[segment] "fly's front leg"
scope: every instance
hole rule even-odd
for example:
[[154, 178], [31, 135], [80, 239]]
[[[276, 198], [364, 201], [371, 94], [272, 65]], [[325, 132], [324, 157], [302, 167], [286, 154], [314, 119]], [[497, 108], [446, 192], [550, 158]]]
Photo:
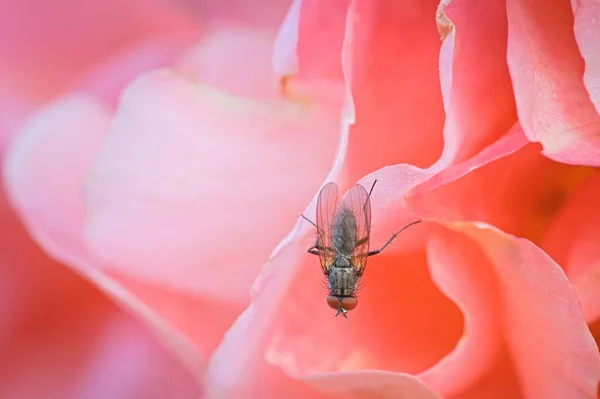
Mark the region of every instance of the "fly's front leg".
[[398, 235], [403, 231], [409, 227], [413, 225], [421, 222], [421, 220], [420, 220], [410, 223], [400, 230], [392, 235], [390, 239], [379, 249], [377, 250], [369, 251], [366, 256], [371, 256], [376, 255], [382, 252], [396, 237]]

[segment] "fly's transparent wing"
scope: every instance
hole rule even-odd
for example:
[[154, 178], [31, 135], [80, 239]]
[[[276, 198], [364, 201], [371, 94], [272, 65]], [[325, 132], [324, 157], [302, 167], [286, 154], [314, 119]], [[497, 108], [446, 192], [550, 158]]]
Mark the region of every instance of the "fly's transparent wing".
[[323, 187], [318, 196], [316, 214], [316, 221], [318, 236], [317, 244], [319, 248], [319, 257], [324, 274], [328, 274], [336, 255], [332, 245], [332, 236], [331, 231], [334, 219], [337, 212], [338, 200], [338, 188], [335, 183], [331, 182]]
[[340, 207], [342, 212], [349, 213], [354, 217], [345, 219], [353, 221], [347, 225], [347, 229], [352, 229], [351, 235], [353, 239], [352, 264], [359, 276], [363, 273], [366, 266], [369, 249], [371, 221], [371, 206], [368, 192], [363, 186], [356, 184], [347, 192], [342, 200]]

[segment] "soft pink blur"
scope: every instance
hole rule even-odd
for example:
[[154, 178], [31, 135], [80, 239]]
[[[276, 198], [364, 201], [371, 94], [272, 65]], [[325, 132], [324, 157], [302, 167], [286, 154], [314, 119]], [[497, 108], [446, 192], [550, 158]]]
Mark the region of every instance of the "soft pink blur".
[[[481, 2], [351, 0], [335, 2], [296, 0], [290, 5], [275, 0], [258, 2], [164, 1], [60, 2], [0, 3], [1, 56], [0, 136], [3, 152], [3, 182], [7, 197], [32, 239], [27, 237], [5, 200], [1, 202], [3, 247], [0, 271], [7, 275], [0, 321], [8, 336], [2, 341], [5, 361], [0, 392], [14, 398], [40, 396], [138, 398], [378, 397], [435, 398], [596, 398], [600, 359], [592, 333], [600, 323], [598, 238], [598, 120], [598, 31], [591, 28], [600, 11], [591, 1], [557, 1], [553, 12], [530, 2], [496, 0]], [[426, 221], [406, 231], [382, 254], [370, 261], [358, 307], [347, 320], [331, 319], [317, 259], [307, 254], [315, 230], [298, 215], [314, 216], [314, 196], [324, 181], [334, 180], [344, 189], [358, 181], [367, 186], [379, 178], [373, 197], [372, 248], [379, 247], [395, 230], [418, 217]]]
[[[32, 235], [53, 257], [74, 268], [70, 271], [44, 256], [26, 236], [3, 199], [2, 203], [3, 259], [3, 307], [0, 320], [6, 335], [2, 341], [3, 355], [2, 396], [20, 398], [45, 396], [98, 398], [198, 397], [201, 388], [202, 364], [244, 302], [253, 276], [240, 274], [242, 288], [233, 287], [235, 295], [219, 292], [220, 297], [183, 294], [169, 286], [147, 284], [122, 266], [126, 261], [111, 268], [116, 277], [101, 273], [93, 249], [105, 245], [97, 236], [97, 223], [89, 221], [86, 235], [93, 251], [83, 245], [81, 231], [84, 227], [83, 180], [105, 137], [122, 89], [141, 72], [177, 63], [183, 73], [164, 82], [175, 87], [173, 101], [188, 101], [180, 95], [190, 95], [197, 85], [188, 78], [195, 76], [215, 84], [226, 83], [227, 70], [215, 75], [229, 59], [220, 57], [243, 50], [239, 56], [263, 76], [254, 87], [267, 89], [271, 41], [285, 8], [270, 7], [271, 12], [247, 16], [248, 5], [239, 5], [239, 16], [203, 3], [198, 10], [190, 10], [188, 5], [163, 2], [65, 2], [30, 2], [24, 3], [4, 2], [0, 5], [2, 69], [0, 103], [0, 139], [2, 149], [16, 134], [5, 161], [4, 182], [12, 200]], [[265, 103], [247, 111], [261, 118], [282, 111], [280, 128], [303, 117], [301, 108]], [[144, 321], [145, 327], [99, 293], [100, 286], [127, 309], [135, 308]], [[323, 176], [318, 175], [318, 180], [308, 186], [305, 194], [289, 192], [300, 206], [313, 194]], [[175, 359], [147, 328], [148, 324], [166, 339], [171, 352], [184, 352], [184, 363]], [[199, 107], [216, 98], [226, 98], [208, 87]], [[263, 257], [278, 240], [275, 230], [262, 246]], [[182, 259], [170, 258], [167, 264], [147, 266], [167, 271]], [[282, 164], [278, 151], [271, 151], [273, 158], [264, 160], [265, 166]], [[278, 191], [277, 181], [265, 175], [261, 181]], [[327, 172], [332, 157], [324, 153], [323, 173]], [[217, 142], [207, 154], [226, 156], [232, 153], [219, 153]], [[194, 311], [194, 319], [171, 312]], [[247, 196], [239, 197], [245, 206], [254, 207]], [[176, 327], [192, 336], [177, 338]], [[193, 224], [202, 232], [211, 233], [204, 224]], [[170, 312], [169, 325], [158, 315]], [[256, 271], [261, 264], [245, 256]], [[285, 212], [295, 218], [301, 207]], [[238, 107], [247, 107], [251, 101], [237, 101]], [[193, 279], [182, 276], [178, 281], [187, 284]], [[204, 287], [211, 287], [209, 278], [203, 277]], [[319, 166], [303, 174], [319, 173]], [[221, 196], [216, 191], [211, 198], [217, 202]], [[42, 109], [36, 108], [48, 100], [53, 100]], [[100, 199], [93, 203], [104, 208], [104, 202]], [[96, 286], [83, 281], [78, 274], [93, 282]], [[294, 140], [282, 145], [297, 147]], [[225, 111], [234, 101], [219, 107]], [[247, 156], [257, 156], [249, 147]], [[90, 201], [95, 189], [90, 183]], [[199, 145], [207, 139], [197, 136]], [[147, 180], [155, 188], [156, 179]], [[199, 345], [188, 344], [190, 337]], [[228, 182], [227, 176], [216, 182]], [[209, 133], [219, 135], [219, 128]], [[146, 307], [150, 296], [152, 308]], [[246, 207], [239, 210], [248, 216]]]
[[[45, 255], [29, 237], [11, 210], [3, 191], [0, 201], [2, 255], [0, 259], [0, 272], [2, 276], [0, 324], [3, 334], [0, 344], [3, 362], [0, 386], [0, 396], [15, 398], [61, 397], [84, 398], [159, 398], [171, 395], [183, 398], [197, 398], [202, 390], [196, 377], [166, 349], [146, 327], [73, 271]], [[159, 3], [150, 5], [139, 1], [78, 2], [66, 1], [0, 2], [0, 70], [0, 149], [3, 155], [6, 145], [17, 132], [16, 127], [42, 103], [71, 88], [82, 87], [107, 102], [107, 107], [114, 106], [117, 94], [128, 80], [142, 71], [171, 63], [197, 36], [192, 17]], [[44, 180], [61, 184], [60, 178], [47, 169], [41, 176]], [[55, 214], [57, 226], [69, 222], [69, 214]], [[49, 193], [44, 192], [29, 199], [42, 204]], [[78, 211], [72, 198], [64, 205], [70, 213]], [[77, 157], [66, 160], [75, 166], [85, 154], [78, 152]], [[75, 139], [95, 134], [83, 128]], [[75, 148], [80, 141], [74, 141], [69, 144]]]

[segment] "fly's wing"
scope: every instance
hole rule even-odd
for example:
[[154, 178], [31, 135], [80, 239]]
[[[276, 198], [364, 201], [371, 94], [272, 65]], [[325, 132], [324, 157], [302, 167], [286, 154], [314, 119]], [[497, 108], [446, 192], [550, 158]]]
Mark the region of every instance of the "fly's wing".
[[335, 183], [331, 182], [323, 187], [319, 194], [317, 203], [316, 216], [316, 221], [318, 236], [319, 256], [323, 272], [328, 275], [336, 255], [332, 247], [332, 235], [331, 233], [334, 219], [337, 212], [338, 200], [338, 188]]
[[354, 220], [353, 226], [347, 226], [356, 230], [352, 234], [356, 241], [352, 255], [352, 264], [358, 275], [362, 275], [366, 266], [369, 248], [371, 221], [371, 208], [369, 195], [366, 189], [359, 184], [355, 184], [345, 195], [341, 203], [340, 208], [351, 212]]

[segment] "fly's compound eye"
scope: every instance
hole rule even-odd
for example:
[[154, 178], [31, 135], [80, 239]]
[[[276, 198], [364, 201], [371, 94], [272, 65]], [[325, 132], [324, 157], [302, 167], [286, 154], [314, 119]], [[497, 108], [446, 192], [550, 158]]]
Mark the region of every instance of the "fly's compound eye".
[[331, 295], [327, 296], [327, 303], [329, 307], [335, 310], [337, 310], [340, 306], [340, 301], [336, 296], [332, 296]]
[[354, 297], [345, 297], [339, 298], [335, 296], [329, 295], [327, 298], [327, 303], [329, 307], [335, 310], [339, 309], [340, 305], [346, 312], [352, 310], [356, 308], [358, 303], [357, 299]]
[[349, 311], [350, 311], [356, 308], [358, 303], [357, 299], [354, 297], [345, 297], [341, 299], [341, 305], [344, 310]]

